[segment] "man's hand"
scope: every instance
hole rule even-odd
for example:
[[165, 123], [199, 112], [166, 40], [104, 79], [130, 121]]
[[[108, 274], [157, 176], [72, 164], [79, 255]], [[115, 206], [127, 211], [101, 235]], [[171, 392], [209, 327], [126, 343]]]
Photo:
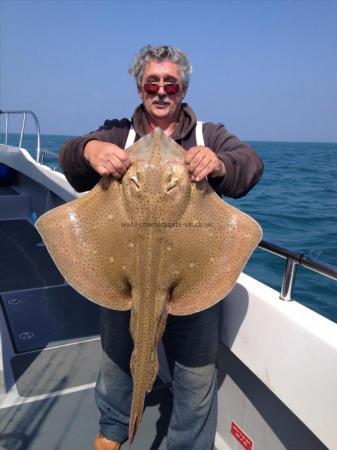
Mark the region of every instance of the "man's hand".
[[101, 175], [110, 175], [110, 174], [116, 178], [121, 178], [129, 167], [130, 161], [128, 154], [121, 148], [114, 144], [96, 140], [92, 140], [85, 145], [84, 152], [84, 156], [94, 170]]
[[226, 174], [226, 170], [225, 165], [210, 148], [202, 146], [195, 146], [186, 151], [185, 162], [190, 173], [192, 181], [200, 181], [207, 176], [212, 177], [224, 176]]

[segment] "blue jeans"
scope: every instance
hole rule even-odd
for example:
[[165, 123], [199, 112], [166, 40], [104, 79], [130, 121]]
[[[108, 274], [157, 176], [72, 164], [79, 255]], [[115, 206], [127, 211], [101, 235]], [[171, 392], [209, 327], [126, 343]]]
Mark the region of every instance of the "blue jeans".
[[[213, 450], [217, 421], [217, 394], [216, 363], [218, 347], [221, 310], [221, 301], [218, 304], [202, 312], [186, 316], [168, 316], [167, 325], [163, 338], [163, 342], [168, 362], [173, 379], [173, 407], [167, 435], [167, 450]], [[132, 394], [132, 380], [130, 374], [129, 363], [133, 345], [129, 330], [130, 312], [119, 312], [102, 308], [101, 317], [101, 332], [103, 352], [103, 358], [96, 386], [96, 402], [101, 414], [100, 421], [100, 432], [109, 439], [119, 442], [127, 441], [128, 434], [128, 425]]]

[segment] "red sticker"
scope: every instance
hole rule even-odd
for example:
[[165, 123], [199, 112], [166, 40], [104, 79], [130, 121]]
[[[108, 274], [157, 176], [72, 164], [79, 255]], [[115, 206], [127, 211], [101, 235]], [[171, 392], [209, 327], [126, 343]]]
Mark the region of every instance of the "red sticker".
[[231, 433], [238, 441], [243, 447], [246, 450], [252, 450], [253, 448], [253, 443], [251, 439], [240, 429], [236, 423], [232, 422], [231, 427]]

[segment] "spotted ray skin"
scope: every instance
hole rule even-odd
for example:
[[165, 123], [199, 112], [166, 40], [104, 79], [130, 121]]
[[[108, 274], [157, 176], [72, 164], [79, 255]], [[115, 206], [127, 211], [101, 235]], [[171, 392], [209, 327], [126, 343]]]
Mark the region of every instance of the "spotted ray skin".
[[131, 320], [130, 329], [134, 344], [130, 364], [133, 381], [133, 393], [129, 431], [129, 442], [134, 438], [143, 410], [145, 394], [151, 390], [158, 371], [157, 344], [165, 329], [167, 314], [188, 315], [205, 309], [215, 304], [230, 292], [249, 257], [261, 239], [262, 233], [261, 227], [250, 217], [221, 200], [205, 180], [198, 183], [191, 182], [184, 161], [185, 151], [158, 128], [127, 149], [131, 159], [131, 165], [121, 181], [105, 178], [83, 197], [49, 211], [38, 219], [36, 226], [57, 266], [69, 284], [90, 300], [102, 306], [118, 310], [131, 310]]

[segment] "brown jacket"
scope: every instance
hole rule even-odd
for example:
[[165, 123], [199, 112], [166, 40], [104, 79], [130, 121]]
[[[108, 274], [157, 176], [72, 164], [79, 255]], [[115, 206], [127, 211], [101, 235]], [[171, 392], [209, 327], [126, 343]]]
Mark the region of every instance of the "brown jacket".
[[[209, 183], [218, 194], [236, 198], [244, 196], [261, 178], [263, 171], [263, 163], [256, 153], [249, 145], [242, 142], [222, 125], [208, 122], [203, 124], [203, 133], [205, 145], [214, 151], [220, 159], [224, 162], [227, 174], [223, 177], [209, 177]], [[66, 142], [60, 149], [60, 160], [65, 176], [70, 183], [79, 193], [90, 189], [100, 180], [100, 175], [92, 169], [82, 153], [87, 142], [91, 140], [98, 140], [113, 143], [124, 149], [131, 123], [135, 130], [137, 140], [148, 133], [148, 121], [142, 104], [136, 110], [131, 120], [124, 118], [120, 120], [106, 120], [102, 126], [97, 130], [81, 137], [74, 138]], [[196, 145], [195, 129], [197, 120], [195, 114], [187, 104], [183, 104], [181, 110], [177, 127], [171, 137], [186, 150]]]

